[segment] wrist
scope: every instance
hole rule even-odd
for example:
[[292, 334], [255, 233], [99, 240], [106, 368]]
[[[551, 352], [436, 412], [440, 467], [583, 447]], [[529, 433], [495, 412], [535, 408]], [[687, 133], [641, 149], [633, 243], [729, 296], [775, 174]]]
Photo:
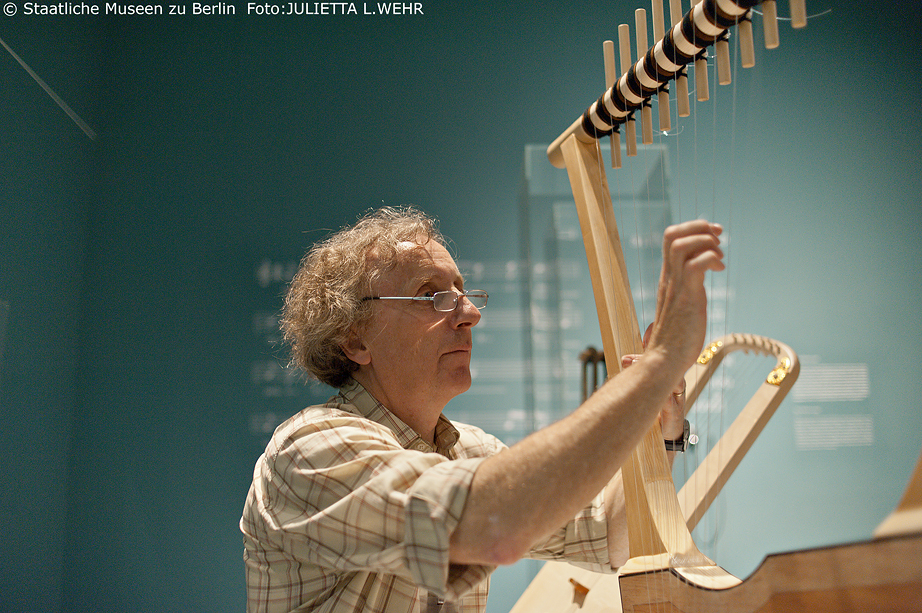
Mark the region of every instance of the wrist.
[[682, 432], [681, 436], [677, 438], [665, 438], [664, 443], [667, 451], [685, 452], [687, 450], [690, 440], [690, 425], [688, 420], [684, 420]]

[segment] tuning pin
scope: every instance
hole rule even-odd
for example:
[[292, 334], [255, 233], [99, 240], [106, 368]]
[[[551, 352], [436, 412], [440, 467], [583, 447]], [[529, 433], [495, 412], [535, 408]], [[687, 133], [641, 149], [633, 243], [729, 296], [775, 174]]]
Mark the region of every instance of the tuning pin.
[[626, 155], [630, 157], [637, 156], [638, 153], [637, 146], [636, 122], [632, 114], [632, 116], [625, 125], [625, 143]]
[[606, 87], [610, 89], [615, 83], [617, 78], [617, 70], [614, 49], [614, 43], [610, 39], [603, 42], [603, 54], [605, 75]]
[[688, 117], [690, 113], [689, 91], [688, 86], [688, 80], [685, 67], [683, 67], [676, 79], [677, 114], [681, 117]]
[[[671, 129], [671, 113], [668, 87], [665, 86], [657, 92], [658, 100], [658, 107], [659, 129], [664, 132]], [[664, 14], [663, 9], [662, 0], [652, 0], [652, 14], [654, 38], [654, 45], [660, 42], [665, 35]]]
[[763, 24], [765, 47], [768, 49], [773, 49], [779, 47], [779, 35], [777, 17], [777, 5], [775, 0], [767, 0], [762, 4]]
[[648, 99], [643, 104], [641, 111], [642, 139], [642, 144], [649, 145], [653, 143], [653, 137], [652, 108]]
[[651, 13], [654, 37], [654, 44], [662, 39], [665, 35], [664, 24], [664, 14], [662, 0], [651, 0]]
[[715, 43], [718, 78], [719, 85], [726, 85], [732, 83], [732, 77], [730, 59], [728, 35], [726, 34]]
[[621, 153], [620, 130], [616, 128], [610, 135], [611, 162], [613, 169], [620, 169], [622, 166]]
[[792, 28], [802, 28], [806, 26], [807, 22], [807, 17], [805, 4], [804, 0], [790, 0], [790, 5]]
[[709, 98], [707, 68], [707, 53], [705, 49], [695, 58], [695, 81], [696, 97], [699, 102], [707, 101]]
[[[678, 117], [686, 117], [690, 115], [689, 93], [687, 75], [686, 69], [683, 67], [676, 76], [676, 91], [677, 111]], [[680, 23], [683, 17], [682, 11], [681, 0], [670, 0], [670, 15], [673, 28]]]
[[[618, 30], [621, 73], [624, 74], [630, 69], [631, 65], [630, 37], [629, 26], [625, 24], [620, 24]], [[625, 142], [626, 154], [632, 157], [637, 155], [636, 134], [636, 128], [635, 121], [632, 114], [625, 124]]]
[[[611, 89], [615, 84], [617, 80], [617, 72], [615, 60], [614, 44], [612, 40], [608, 40], [603, 42], [603, 51], [606, 86], [607, 89]], [[621, 156], [620, 133], [617, 129], [610, 134], [611, 160], [612, 168], [616, 169], [621, 168]]]
[[646, 17], [646, 11], [643, 9], [635, 9], [635, 34], [637, 57], [639, 61], [647, 53], [647, 40]]
[[665, 132], [669, 131], [671, 128], [671, 108], [669, 96], [669, 89], [665, 86], [657, 92], [658, 100], [658, 109], [659, 127], [660, 131]]
[[681, 2], [681, 0], [670, 0], [670, 14], [672, 26], [677, 25], [681, 20], [683, 16]]
[[[644, 57], [648, 48], [646, 17], [646, 11], [643, 9], [635, 9], [635, 26], [636, 30], [635, 35], [637, 54], [638, 60]], [[646, 101], [641, 108], [642, 143], [646, 145], [652, 144], [653, 140], [652, 135], [652, 108]]]
[[738, 24], [738, 32], [740, 44], [740, 60], [742, 68], [752, 68], [755, 64], [755, 56], [752, 25], [752, 11], [750, 10]]

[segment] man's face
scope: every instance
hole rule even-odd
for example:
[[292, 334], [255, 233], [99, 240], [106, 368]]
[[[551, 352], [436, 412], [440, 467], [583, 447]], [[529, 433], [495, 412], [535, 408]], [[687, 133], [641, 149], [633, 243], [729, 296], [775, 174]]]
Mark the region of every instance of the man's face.
[[[481, 314], [468, 300], [462, 298], [453, 312], [437, 312], [430, 301], [391, 300], [374, 302], [375, 313], [360, 337], [364, 350], [357, 377], [376, 398], [406, 421], [410, 414], [437, 416], [450, 399], [468, 389], [471, 384], [470, 361], [472, 345], [472, 328], [479, 322]], [[372, 289], [373, 296], [429, 297], [437, 291], [463, 291], [463, 279], [452, 257], [441, 244], [431, 241], [422, 246], [412, 243], [401, 243], [403, 261], [383, 276]]]

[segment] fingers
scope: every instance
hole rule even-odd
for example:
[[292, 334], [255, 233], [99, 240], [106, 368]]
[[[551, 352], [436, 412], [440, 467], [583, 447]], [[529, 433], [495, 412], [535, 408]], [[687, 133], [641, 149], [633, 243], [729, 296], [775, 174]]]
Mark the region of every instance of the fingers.
[[703, 220], [695, 220], [668, 227], [664, 233], [663, 246], [663, 266], [658, 293], [657, 317], [666, 299], [665, 291], [680, 289], [672, 286], [677, 284], [687, 290], [697, 288], [703, 281], [704, 275], [708, 270], [719, 271], [725, 268], [723, 261], [724, 254], [720, 246], [719, 236], [724, 232], [722, 226]]
[[720, 271], [725, 268], [724, 257], [720, 239], [723, 229], [720, 225], [703, 220], [694, 220], [671, 226], [664, 232], [663, 247], [663, 265], [657, 297], [657, 307], [653, 330], [649, 337], [649, 344], [677, 351], [683, 360], [693, 359], [700, 350], [706, 325], [706, 311], [707, 299], [704, 282], [707, 271]]
[[670, 266], [670, 272], [675, 272], [675, 268], [683, 265], [691, 271], [721, 270], [724, 268], [723, 259], [724, 254], [720, 246], [720, 236], [723, 230], [719, 224], [713, 224], [704, 220], [697, 220], [672, 226], [665, 231], [663, 248], [664, 258], [664, 265]]
[[722, 258], [723, 254], [719, 247], [720, 243], [719, 238], [723, 231], [722, 226], [702, 220], [695, 220], [668, 227], [664, 233], [664, 241], [663, 246], [664, 254], [679, 255], [690, 255], [708, 250], [712, 250]]
[[684, 376], [677, 384], [672, 393], [673, 398], [677, 399], [678, 402], [684, 403], [685, 394], [686, 390], [686, 382]]
[[709, 233], [718, 236], [724, 231], [720, 224], [715, 223], [702, 219], [698, 219], [675, 224], [670, 226], [665, 230], [664, 237], [669, 240], [687, 235]]

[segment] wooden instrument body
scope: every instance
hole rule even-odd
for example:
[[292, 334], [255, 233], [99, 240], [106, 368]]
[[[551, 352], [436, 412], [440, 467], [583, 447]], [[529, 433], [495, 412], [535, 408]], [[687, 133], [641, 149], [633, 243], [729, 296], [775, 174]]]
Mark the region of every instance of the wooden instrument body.
[[736, 586], [724, 589], [708, 589], [691, 583], [676, 569], [622, 573], [619, 580], [624, 613], [637, 613], [653, 611], [695, 613], [718, 611], [725, 613], [784, 613], [806, 611], [822, 613], [922, 612], [922, 533], [850, 544], [770, 555], [750, 577]]
[[895, 511], [875, 530], [875, 539], [866, 541], [771, 555], [744, 581], [734, 584], [729, 575], [709, 569], [707, 574], [694, 577], [694, 569], [669, 568], [668, 561], [635, 559], [619, 570], [619, 590], [623, 612], [659, 611], [691, 613], [718, 611], [729, 613], [786, 613], [792, 611], [808, 611], [820, 613], [895, 613], [899, 612], [922, 613], [922, 470], [922, 453], [902, 499]]

